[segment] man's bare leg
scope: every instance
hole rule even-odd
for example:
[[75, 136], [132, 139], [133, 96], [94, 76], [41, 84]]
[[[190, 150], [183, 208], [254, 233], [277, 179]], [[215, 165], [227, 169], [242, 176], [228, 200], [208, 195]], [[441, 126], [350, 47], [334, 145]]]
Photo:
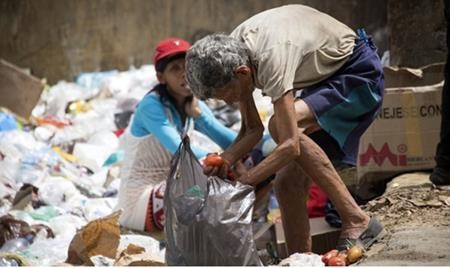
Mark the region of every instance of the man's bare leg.
[[[368, 225], [370, 217], [360, 209], [351, 195], [346, 186], [338, 174], [323, 150], [312, 140], [307, 136], [302, 133], [300, 134], [301, 154], [298, 161], [304, 170], [319, 186], [328, 196], [335, 206], [342, 220], [341, 238], [358, 238], [360, 234], [364, 232]], [[309, 134], [320, 129], [315, 117], [307, 104], [302, 100], [295, 101], [295, 108], [299, 125], [303, 129], [305, 134]]]
[[[369, 216], [361, 210], [349, 192], [347, 188], [341, 179], [323, 150], [312, 140], [304, 133], [309, 134], [320, 129], [311, 110], [303, 100], [295, 101], [295, 106], [299, 128], [300, 148], [300, 156], [297, 161], [308, 177], [312, 178], [327, 195], [335, 206], [342, 220], [341, 237], [356, 239], [364, 232], [368, 225], [369, 221]], [[269, 129], [271, 134], [275, 141], [277, 140], [276, 125], [272, 118], [269, 124]]]
[[301, 154], [298, 160], [298, 162], [307, 175], [313, 179], [326, 194], [334, 204], [341, 218], [342, 222], [341, 234], [340, 237], [345, 238], [350, 238], [354, 239], [358, 238], [360, 234], [364, 232], [368, 225], [370, 217], [358, 206], [340, 177], [334, 168], [324, 152], [316, 143], [307, 136], [300, 133]]
[[309, 220], [307, 210], [307, 202], [310, 179], [305, 176], [297, 163], [293, 162], [277, 172], [274, 184], [274, 189], [279, 203], [287, 247], [289, 255], [298, 252], [311, 252], [311, 241]]

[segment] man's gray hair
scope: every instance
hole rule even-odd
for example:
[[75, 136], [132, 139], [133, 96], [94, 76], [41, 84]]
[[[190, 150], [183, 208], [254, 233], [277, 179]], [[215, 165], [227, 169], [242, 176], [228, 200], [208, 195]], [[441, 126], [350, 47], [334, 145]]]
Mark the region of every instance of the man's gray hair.
[[213, 34], [205, 37], [196, 42], [188, 51], [186, 55], [186, 79], [191, 89], [196, 96], [202, 99], [209, 98], [213, 96], [216, 89], [224, 87], [229, 83], [236, 78], [235, 69], [243, 64], [249, 64], [249, 51], [244, 43], [232, 37], [222, 34]]

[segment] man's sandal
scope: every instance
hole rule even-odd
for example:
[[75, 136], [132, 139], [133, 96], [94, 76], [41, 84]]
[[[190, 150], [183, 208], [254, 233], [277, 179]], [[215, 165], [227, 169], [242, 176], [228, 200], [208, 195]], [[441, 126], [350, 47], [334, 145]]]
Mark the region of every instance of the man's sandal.
[[366, 250], [375, 242], [383, 237], [386, 233], [383, 226], [375, 217], [371, 217], [367, 228], [357, 239], [345, 238], [340, 238], [337, 243], [336, 249], [341, 250], [345, 250], [350, 248], [354, 246], [354, 245], [358, 245], [362, 247]]

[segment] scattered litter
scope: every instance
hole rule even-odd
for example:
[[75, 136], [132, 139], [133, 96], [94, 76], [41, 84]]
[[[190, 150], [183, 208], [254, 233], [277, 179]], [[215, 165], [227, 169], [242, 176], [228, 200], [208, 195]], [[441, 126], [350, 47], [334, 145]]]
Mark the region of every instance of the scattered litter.
[[[108, 253], [97, 254], [98, 248], [93, 246], [94, 252], [87, 257], [86, 252], [71, 249], [69, 254], [69, 245], [85, 242], [92, 246], [93, 241], [86, 241], [77, 236], [82, 228], [90, 224], [100, 226], [92, 223], [111, 214], [117, 202], [117, 195], [120, 183], [120, 170], [123, 158], [123, 151], [119, 144], [119, 136], [128, 126], [137, 104], [148, 91], [158, 82], [153, 65], [145, 65], [138, 69], [132, 68], [126, 72], [112, 71], [79, 74], [75, 79], [75, 83], [62, 81], [50, 86], [31, 76], [25, 71], [2, 60], [0, 66], [0, 89], [8, 98], [0, 99], [0, 248], [7, 242], [5, 249], [15, 247], [15, 251], [20, 252], [20, 258], [0, 256], [0, 264], [18, 265], [25, 263], [42, 266], [65, 264], [66, 259], [77, 263], [130, 264], [152, 264], [164, 265], [165, 250], [157, 240], [141, 235], [130, 237], [110, 230], [108, 234], [121, 243], [120, 251], [124, 249], [122, 244], [131, 241], [137, 246], [145, 247], [146, 251], [138, 254], [127, 253], [119, 260], [114, 250]], [[6, 82], [21, 90], [14, 90], [15, 94], [8, 88], [2, 87]], [[200, 145], [208, 139], [200, 135], [197, 141]], [[24, 83], [7, 75], [13, 75], [23, 78]], [[27, 90], [27, 99], [23, 99], [23, 90]], [[94, 233], [103, 236], [107, 234]]]
[[[387, 229], [392, 228], [401, 228], [402, 224], [407, 222], [411, 223], [417, 221], [420, 226], [420, 222], [434, 222], [434, 218], [436, 218], [435, 224], [446, 224], [440, 220], [439, 215], [450, 215], [450, 187], [434, 187], [429, 181], [428, 176], [423, 173], [414, 173], [412, 174], [404, 174], [393, 179], [389, 185], [387, 190], [383, 195], [368, 202], [363, 208], [371, 214], [380, 218], [383, 224]], [[433, 213], [425, 213], [425, 211], [433, 211]]]
[[321, 260], [322, 256], [315, 254], [295, 253], [294, 253], [287, 258], [282, 260], [279, 264], [281, 266], [303, 266], [307, 267], [312, 266], [318, 266], [322, 267], [326, 265]]
[[7, 253], [1, 253], [0, 251], [0, 266], [30, 266], [30, 264], [26, 259], [18, 254], [9, 252]]

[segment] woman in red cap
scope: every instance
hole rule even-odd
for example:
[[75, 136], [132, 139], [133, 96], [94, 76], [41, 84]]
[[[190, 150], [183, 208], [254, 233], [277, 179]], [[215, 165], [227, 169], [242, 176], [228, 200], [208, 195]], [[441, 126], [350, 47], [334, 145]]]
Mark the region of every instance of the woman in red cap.
[[204, 149], [196, 144], [194, 129], [209, 137], [223, 149], [227, 148], [236, 137], [236, 133], [223, 125], [218, 121], [205, 103], [194, 98], [185, 80], [185, 53], [191, 47], [187, 41], [177, 38], [170, 38], [158, 43], [154, 55], [154, 63], [159, 83], [144, 97], [138, 105], [131, 124], [123, 138], [126, 149], [120, 177], [121, 181], [118, 207], [124, 210], [120, 220], [121, 225], [130, 229], [143, 230], [159, 237], [164, 226], [163, 203], [163, 198], [165, 183], [170, 167], [170, 159], [177, 149], [181, 141], [181, 135], [186, 132], [191, 132], [194, 136], [190, 134], [193, 151], [198, 159], [202, 159], [211, 149]]

